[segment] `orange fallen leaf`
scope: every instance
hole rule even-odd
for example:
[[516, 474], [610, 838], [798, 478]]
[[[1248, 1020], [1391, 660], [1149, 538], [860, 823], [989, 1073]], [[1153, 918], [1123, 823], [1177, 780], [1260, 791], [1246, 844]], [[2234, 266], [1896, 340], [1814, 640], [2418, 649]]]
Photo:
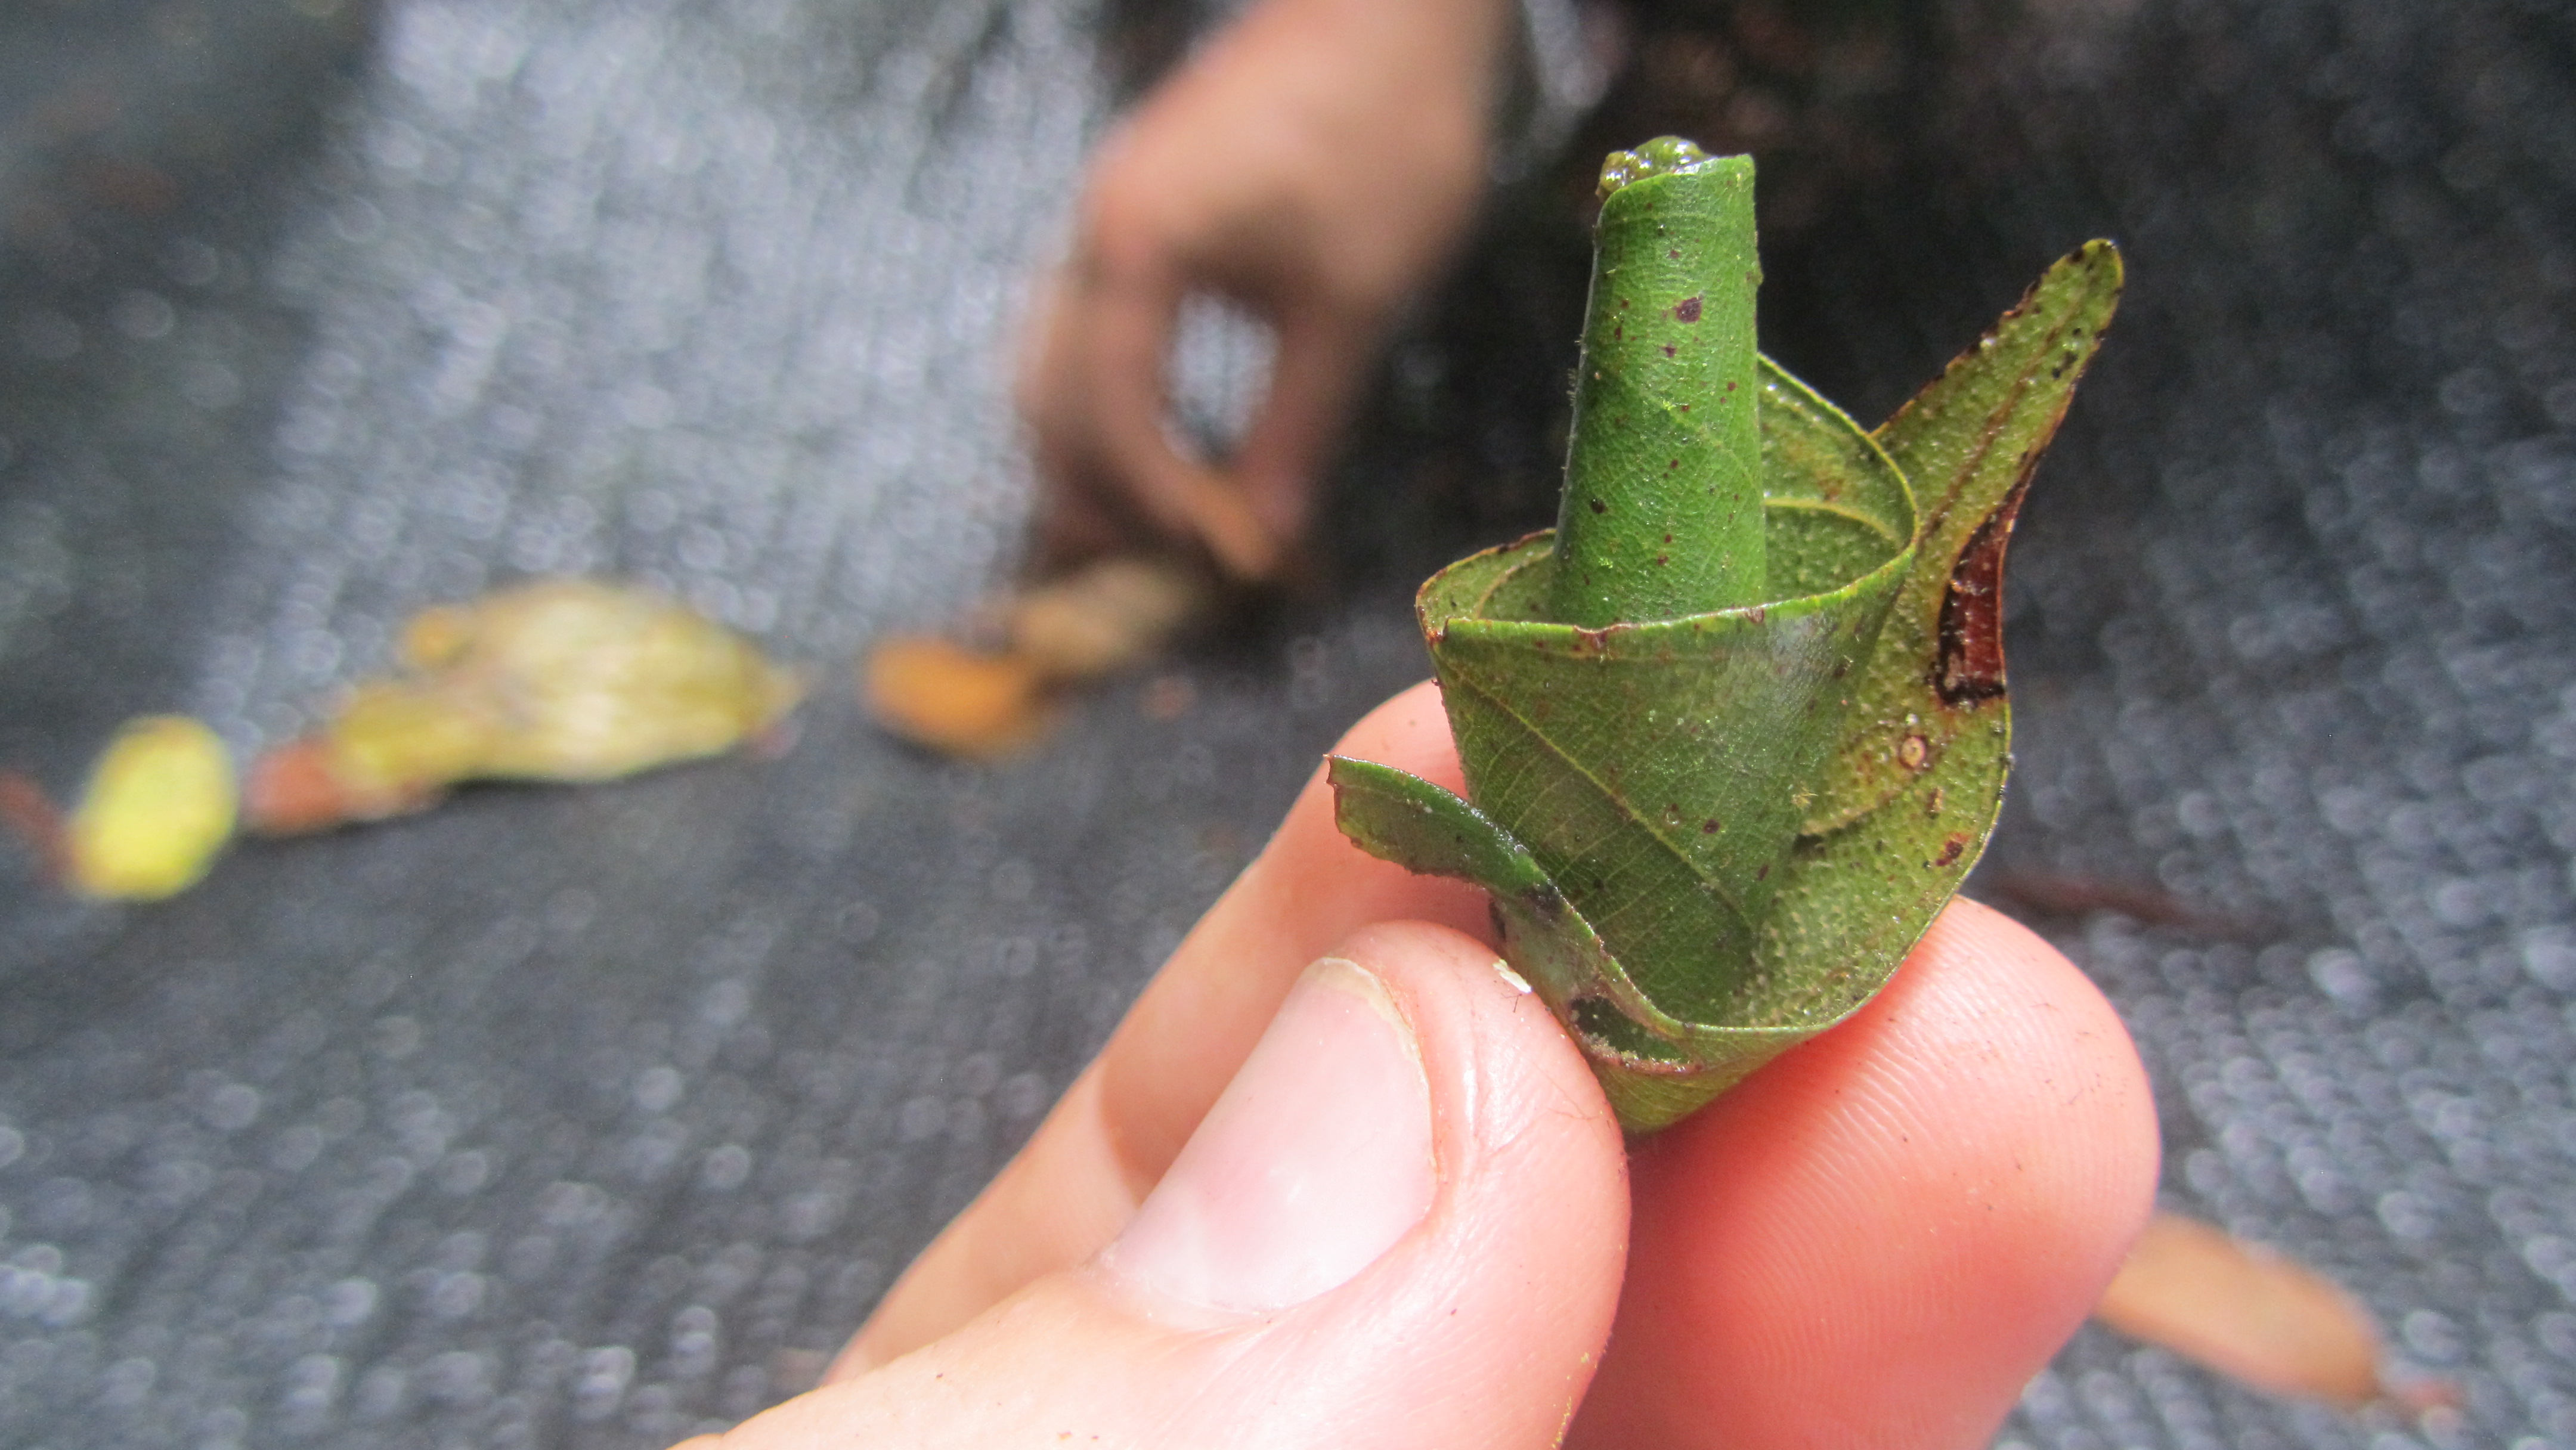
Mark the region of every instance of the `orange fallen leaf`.
[[2367, 1311], [2347, 1292], [2314, 1271], [2259, 1245], [2243, 1243], [2211, 1225], [2161, 1212], [2150, 1223], [2095, 1309], [2095, 1317], [2113, 1329], [2162, 1347], [2256, 1388], [2356, 1409], [2389, 1395], [2379, 1375], [2380, 1340]]
[[[1148, 663], [1215, 609], [1217, 590], [1201, 571], [1167, 559], [1123, 556], [1099, 560], [1071, 574], [1019, 593], [994, 608], [987, 629], [996, 624], [1006, 643], [989, 651], [928, 636], [892, 636], [873, 645], [863, 666], [862, 699], [877, 723], [912, 742], [965, 758], [992, 759], [1035, 745], [1057, 722], [1065, 688]], [[1147, 709], [1167, 708], [1176, 716], [1189, 702], [1168, 689], [1148, 697]]]
[[1025, 748], [1042, 737], [1053, 722], [1054, 705], [1042, 674], [1024, 659], [1012, 654], [986, 654], [935, 637], [897, 636], [881, 640], [871, 649], [864, 666], [863, 699], [873, 717], [890, 731], [918, 744], [970, 759], [992, 759]]

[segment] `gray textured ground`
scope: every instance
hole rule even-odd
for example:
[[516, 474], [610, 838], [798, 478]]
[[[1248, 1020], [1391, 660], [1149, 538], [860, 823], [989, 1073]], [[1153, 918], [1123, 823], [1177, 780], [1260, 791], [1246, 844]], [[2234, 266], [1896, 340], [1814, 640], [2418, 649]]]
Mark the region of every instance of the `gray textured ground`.
[[[12, 92], [0, 116], [10, 234], [0, 265], [0, 753], [64, 788], [125, 714], [187, 708], [246, 749], [293, 732], [335, 684], [377, 666], [408, 609], [532, 572], [611, 571], [668, 586], [818, 672], [796, 749], [583, 792], [478, 791], [416, 822], [234, 853], [199, 892], [150, 910], [66, 906], [14, 862], [0, 881], [0, 1444], [656, 1445], [801, 1388], [914, 1248], [1000, 1163], [1185, 925], [1242, 863], [1337, 728], [1422, 669], [1398, 602], [1419, 566], [1530, 506], [1517, 485], [1419, 486], [1543, 472], [1557, 356], [1513, 339], [1566, 336], [1563, 230], [1503, 224], [1402, 351], [1350, 470], [1354, 596], [1190, 657], [1198, 707], [1160, 724], [1115, 690], [1029, 762], [986, 771], [932, 763], [869, 733], [839, 683], [860, 640], [949, 616], [1008, 568], [1027, 495], [1004, 398], [1013, 329], [1114, 90], [1094, 52], [1103, 17], [1076, 0], [858, 6], [803, 0], [396, 0], [380, 12], [231, 0], [210, 30], [108, 3], [0, 26], [0, 73], [147, 95], [86, 143]], [[2190, 920], [2038, 917], [2114, 993], [2146, 1049], [2166, 1113], [2168, 1203], [2295, 1249], [2367, 1299], [2407, 1369], [2457, 1379], [2466, 1408], [2422, 1424], [2281, 1407], [2089, 1330], [2031, 1388], [2004, 1441], [2063, 1447], [2576, 1445], [2576, 914], [2567, 863], [2576, 839], [2576, 25], [2558, 4], [2096, 2], [2042, 7], [1929, 94], [1919, 150], [1773, 257], [1782, 353], [1867, 415], [1894, 403], [2058, 250], [2102, 230], [2128, 245], [2137, 289], [2016, 549], [2013, 627], [2023, 766], [1987, 889], [2046, 874], [2162, 891]], [[1192, 347], [1193, 409], [1221, 421], [1260, 362], [1238, 333], [1211, 325]], [[171, 197], [101, 163], [133, 153], [160, 163]]]

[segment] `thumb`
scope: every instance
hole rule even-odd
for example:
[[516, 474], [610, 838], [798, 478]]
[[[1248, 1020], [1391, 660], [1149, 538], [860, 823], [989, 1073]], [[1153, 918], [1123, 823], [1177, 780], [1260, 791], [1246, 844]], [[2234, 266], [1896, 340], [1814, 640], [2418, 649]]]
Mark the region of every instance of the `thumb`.
[[825, 1386], [740, 1426], [725, 1442], [734, 1448], [824, 1444], [1319, 1447], [1496, 1450], [1557, 1445], [1609, 1332], [1625, 1254], [1627, 1199], [1620, 1135], [1587, 1069], [1541, 1003], [1478, 942], [1442, 927], [1405, 923], [1367, 928], [1306, 970], [1248, 1059], [1118, 1239], [1087, 1265], [1042, 1278], [948, 1336], [857, 1378]]

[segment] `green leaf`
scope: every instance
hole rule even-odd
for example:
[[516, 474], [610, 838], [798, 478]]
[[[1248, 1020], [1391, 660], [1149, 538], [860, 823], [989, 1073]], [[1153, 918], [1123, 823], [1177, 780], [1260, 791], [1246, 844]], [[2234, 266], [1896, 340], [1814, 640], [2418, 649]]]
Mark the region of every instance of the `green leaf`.
[[1854, 732], [1807, 825], [1811, 834], [1829, 831], [1881, 806], [1923, 775], [1961, 733], [2005, 724], [2000, 592], [2005, 546], [2027, 489], [2118, 304], [2124, 269], [2116, 246], [2096, 240], [2055, 264], [1986, 335], [1875, 433], [1924, 504], [1923, 566], [1891, 612], [1886, 639], [1854, 699]]
[[1329, 758], [1328, 779], [1336, 794], [1336, 827], [1372, 854], [1418, 873], [1461, 878], [1498, 895], [1553, 889], [1546, 874], [1515, 839], [1453, 793], [1409, 773], [1372, 762], [1337, 756]]
[[[1674, 329], [1718, 321], [1702, 303], [1683, 320], [1666, 294], [1707, 282], [1673, 273], [1748, 246], [1749, 163], [1710, 163], [1680, 142], [1613, 155], [1586, 349], [1570, 465], [1564, 528], [1464, 559], [1425, 583], [1416, 603], [1469, 785], [1467, 800], [1399, 771], [1337, 758], [1331, 768], [1342, 829], [1367, 850], [1410, 867], [1475, 881], [1491, 893], [1506, 952], [1583, 1046], [1624, 1124], [1645, 1132], [1685, 1115], [1786, 1047], [1848, 1016], [1886, 981], [1972, 866], [1994, 824], [2009, 757], [1999, 612], [2005, 540], [2032, 473], [2097, 345], [2121, 284], [2117, 250], [2095, 242], [2057, 265], [1990, 334], [1873, 436], [1764, 358], [1748, 390], [1723, 365], [1683, 367]], [[1744, 548], [1745, 494], [1723, 417], [1748, 392], [1758, 451], [1759, 549]], [[1664, 569], [1660, 551], [1686, 538], [1728, 556], [1720, 570]], [[1724, 327], [1749, 340], [1753, 319], [1728, 307]], [[1749, 601], [1728, 593], [1753, 577], [1764, 583]], [[1643, 314], [1642, 342], [1620, 330]]]
[[1586, 626], [1685, 616], [1768, 600], [1756, 401], [1755, 295], [1760, 274], [1755, 243], [1752, 163], [1748, 157], [1709, 158], [1688, 142], [1663, 137], [1632, 153], [1615, 153], [1604, 166], [1596, 258], [1574, 397], [1574, 433], [1558, 527], [1562, 567], [1551, 582], [1549, 618]]

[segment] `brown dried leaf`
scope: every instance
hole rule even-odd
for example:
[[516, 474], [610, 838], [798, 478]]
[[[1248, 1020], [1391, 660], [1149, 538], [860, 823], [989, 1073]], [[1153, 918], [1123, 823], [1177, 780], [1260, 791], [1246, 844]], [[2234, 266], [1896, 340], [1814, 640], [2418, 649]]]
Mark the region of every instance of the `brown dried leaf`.
[[1008, 607], [1008, 634], [1012, 650], [1051, 680], [1078, 680], [1102, 677], [1142, 664], [1163, 651], [1179, 634], [1207, 616], [1214, 603], [1213, 591], [1198, 573], [1168, 560], [1123, 556], [1100, 560], [1072, 574], [1019, 595]]
[[33, 778], [18, 770], [0, 771], [0, 829], [15, 837], [35, 858], [47, 883], [60, 884], [68, 878], [72, 866], [66, 819], [60, 809]]
[[2095, 1309], [2095, 1317], [2112, 1328], [2167, 1349], [2254, 1387], [2278, 1394], [2318, 1399], [2351, 1410], [2386, 1396], [2378, 1371], [2381, 1343], [2366, 1310], [2339, 1286], [2294, 1261], [2188, 1218], [2160, 1213], [2150, 1223]]
[[1057, 715], [1042, 672], [1018, 654], [983, 654], [935, 637], [895, 636], [878, 641], [863, 664], [862, 701], [878, 724], [909, 741], [946, 753], [976, 760], [1009, 755], [1036, 743], [1052, 726]]

